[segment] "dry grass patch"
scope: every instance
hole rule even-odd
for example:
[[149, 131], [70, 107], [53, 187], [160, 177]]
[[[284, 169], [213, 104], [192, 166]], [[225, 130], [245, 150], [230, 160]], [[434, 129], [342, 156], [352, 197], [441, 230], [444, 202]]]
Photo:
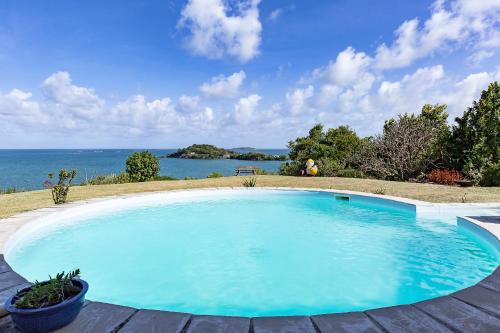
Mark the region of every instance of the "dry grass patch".
[[[466, 192], [467, 202], [500, 202], [500, 187], [480, 187], [464, 188], [440, 185], [422, 184], [402, 182], [393, 182], [370, 179], [338, 178], [334, 177], [316, 178], [279, 176], [257, 176], [257, 186], [282, 187], [295, 187], [349, 190], [362, 192], [375, 193], [384, 188], [385, 195], [402, 197], [432, 202], [461, 202]], [[69, 194], [69, 201], [74, 201], [122, 194], [180, 189], [215, 187], [240, 187], [245, 177], [230, 177], [190, 180], [166, 181], [159, 181], [140, 183], [101, 185], [77, 186], [72, 187]], [[25, 211], [52, 206], [53, 204], [49, 190], [34, 191], [0, 195], [0, 219]]]

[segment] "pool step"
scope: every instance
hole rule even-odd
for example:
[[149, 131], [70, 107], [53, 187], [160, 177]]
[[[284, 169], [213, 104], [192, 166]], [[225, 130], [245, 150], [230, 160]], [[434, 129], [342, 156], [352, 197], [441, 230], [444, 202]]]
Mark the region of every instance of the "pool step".
[[346, 195], [335, 195], [335, 200], [344, 201], [350, 201], [350, 196]]

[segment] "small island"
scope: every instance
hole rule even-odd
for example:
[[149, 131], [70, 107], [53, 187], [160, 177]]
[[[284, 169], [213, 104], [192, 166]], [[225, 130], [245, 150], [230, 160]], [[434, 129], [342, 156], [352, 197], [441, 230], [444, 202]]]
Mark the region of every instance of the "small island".
[[211, 145], [205, 144], [195, 144], [185, 148], [179, 149], [175, 152], [161, 157], [164, 158], [173, 158], [196, 159], [231, 159], [240, 160], [263, 161], [285, 161], [289, 158], [285, 155], [273, 155], [257, 152], [239, 153], [232, 150], [228, 150]]

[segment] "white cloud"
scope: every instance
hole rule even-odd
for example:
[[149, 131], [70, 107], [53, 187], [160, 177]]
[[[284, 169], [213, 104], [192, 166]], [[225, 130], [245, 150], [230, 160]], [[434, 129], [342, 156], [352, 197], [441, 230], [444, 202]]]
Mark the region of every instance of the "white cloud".
[[361, 76], [367, 75], [367, 71], [373, 60], [369, 56], [362, 52], [357, 52], [351, 47], [349, 47], [338, 54], [336, 60], [331, 62], [325, 67], [316, 70], [312, 73], [314, 78], [321, 78], [325, 79], [331, 83], [344, 86], [350, 85], [359, 80]]
[[313, 97], [314, 93], [314, 86], [310, 85], [303, 89], [298, 88], [291, 92], [286, 93], [286, 100], [289, 107], [292, 115], [297, 115], [302, 112], [308, 111], [309, 106], [308, 101]]
[[40, 110], [40, 106], [38, 102], [32, 100], [32, 95], [33, 94], [16, 89], [12, 89], [9, 93], [4, 94], [0, 93], [0, 119], [3, 124], [15, 124], [28, 127], [38, 126], [42, 127], [48, 123], [48, 118]]
[[259, 20], [259, 11], [258, 6], [261, 0], [245, 0], [235, 3], [222, 0], [189, 0], [183, 9], [178, 24], [178, 28], [184, 28], [189, 29], [190, 35], [187, 40], [187, 46], [193, 53], [211, 58], [221, 58], [227, 55], [237, 58], [240, 62], [245, 62], [250, 60], [259, 54], [259, 48], [261, 41], [261, 34], [262, 26]]
[[487, 59], [492, 57], [496, 54], [495, 53], [494, 51], [482, 50], [480, 50], [472, 54], [468, 57], [468, 60], [473, 64], [471, 65], [478, 66], [482, 62]]
[[238, 103], [235, 105], [234, 118], [235, 122], [239, 124], [245, 124], [249, 123], [252, 119], [261, 99], [261, 95], [253, 94], [247, 97], [239, 99]]
[[112, 125], [116, 125], [126, 129], [129, 133], [137, 135], [140, 134], [150, 134], [158, 132], [168, 132], [178, 128], [181, 123], [181, 118], [176, 112], [170, 98], [158, 99], [148, 102], [145, 96], [141, 95], [134, 95], [112, 108], [111, 115]]
[[69, 72], [59, 71], [46, 79], [42, 85], [42, 91], [49, 103], [50, 103], [62, 113], [68, 113], [75, 117], [87, 119], [94, 117], [99, 114], [104, 105], [104, 101], [99, 98], [92, 89], [73, 85]]
[[276, 22], [275, 21], [283, 14], [283, 10], [282, 8], [278, 8], [270, 12], [269, 16], [269, 20]]
[[414, 19], [404, 22], [395, 32], [396, 39], [392, 45], [383, 44], [378, 47], [375, 58], [375, 65], [379, 70], [404, 67], [423, 57], [431, 55], [442, 49], [449, 49], [457, 45], [461, 45], [470, 40], [479, 47], [498, 47], [495, 43], [491, 43], [492, 37], [498, 33], [498, 25], [500, 21], [500, 1], [496, 0], [472, 1], [468, 0], [452, 1], [437, 0], [432, 7], [431, 16], [420, 27], [418, 19]]
[[477, 100], [480, 96], [481, 92], [487, 88], [489, 83], [499, 79], [500, 72], [494, 73], [481, 72], [468, 75], [467, 77], [453, 85], [451, 91], [440, 98], [440, 102], [447, 104], [452, 118], [461, 115], [464, 110], [469, 106], [471, 106], [473, 100]]
[[199, 96], [190, 96], [182, 95], [179, 99], [178, 104], [180, 108], [186, 111], [190, 112], [198, 110], [200, 107], [199, 102]]
[[245, 71], [241, 71], [233, 74], [229, 76], [220, 75], [212, 78], [210, 82], [203, 83], [199, 90], [207, 97], [212, 98], [234, 98], [239, 94], [239, 90], [246, 76]]

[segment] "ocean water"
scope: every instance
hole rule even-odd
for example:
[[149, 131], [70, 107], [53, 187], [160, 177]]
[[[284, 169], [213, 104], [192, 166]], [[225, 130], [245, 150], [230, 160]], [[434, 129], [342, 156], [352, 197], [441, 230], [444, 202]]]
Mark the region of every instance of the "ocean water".
[[84, 279], [90, 283], [88, 299], [144, 308], [217, 315], [249, 316], [300, 315], [353, 311], [409, 303], [444, 295], [475, 284], [494, 270], [499, 262], [497, 250], [477, 236], [446, 220], [416, 218], [413, 211], [382, 206], [368, 200], [358, 203], [335, 200], [333, 194], [298, 191], [230, 190], [192, 194], [184, 199], [173, 202], [162, 197], [152, 204], [134, 206], [120, 201], [124, 208], [116, 208], [116, 204], [109, 204], [111, 210], [89, 209], [94, 215], [66, 216], [61, 218], [62, 224], [28, 233], [5, 252], [6, 258], [16, 271], [31, 280], [42, 279], [59, 271], [80, 268]]
[[[125, 162], [128, 156], [138, 150], [120, 149], [87, 150], [75, 149], [51, 150], [0, 150], [0, 188], [14, 187], [21, 189], [38, 189], [43, 187], [43, 183], [47, 178], [47, 173], [52, 172], [56, 175], [61, 168], [77, 169], [77, 177], [75, 183], [77, 184], [88, 178], [101, 174], [119, 173], [125, 170]], [[271, 172], [278, 171], [281, 161], [249, 161], [227, 160], [198, 160], [176, 159], [160, 159], [161, 169], [160, 174], [179, 178], [190, 177], [203, 178], [215, 171], [227, 175], [233, 175], [235, 167], [241, 165], [254, 165]], [[280, 150], [262, 149], [257, 151], [272, 154], [282, 155], [287, 154], [288, 150]], [[152, 153], [158, 156], [167, 154], [175, 151], [175, 149], [156, 150], [152, 148]]]

